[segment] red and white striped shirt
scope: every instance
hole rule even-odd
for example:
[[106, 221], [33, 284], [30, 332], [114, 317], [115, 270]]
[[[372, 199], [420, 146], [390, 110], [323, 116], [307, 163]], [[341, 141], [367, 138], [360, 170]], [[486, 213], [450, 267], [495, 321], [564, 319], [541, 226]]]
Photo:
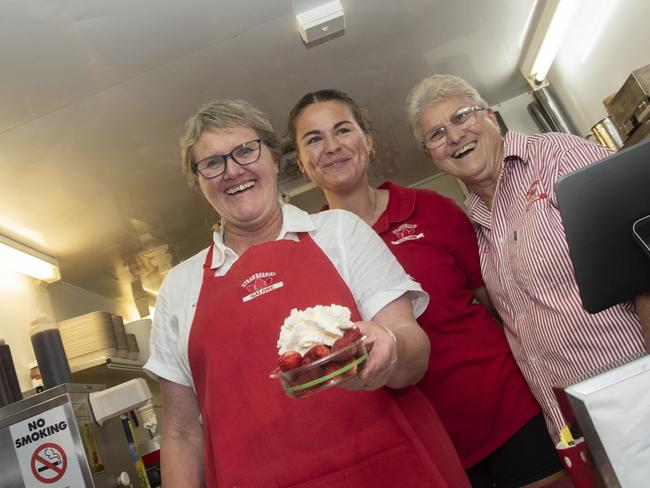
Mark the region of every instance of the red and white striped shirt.
[[545, 414], [549, 430], [556, 440], [564, 422], [552, 390], [553, 386], [566, 386], [574, 379], [586, 376], [598, 369], [634, 357], [644, 351], [642, 331], [633, 303], [627, 302], [593, 315], [586, 312], [582, 306], [555, 194], [555, 184], [559, 177], [608, 156], [610, 151], [578, 137], [565, 134], [549, 133], [530, 136], [510, 131], [505, 136], [503, 167], [490, 211], [475, 193], [467, 199], [470, 219], [474, 222], [478, 240], [483, 278], [495, 306], [503, 320], [509, 343], [518, 364]]

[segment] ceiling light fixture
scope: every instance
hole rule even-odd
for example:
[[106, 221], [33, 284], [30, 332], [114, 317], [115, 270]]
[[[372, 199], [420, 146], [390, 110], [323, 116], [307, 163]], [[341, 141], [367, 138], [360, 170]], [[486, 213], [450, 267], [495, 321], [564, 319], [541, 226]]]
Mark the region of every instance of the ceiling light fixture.
[[304, 42], [307, 44], [342, 31], [345, 29], [345, 18], [343, 8], [339, 0], [335, 0], [309, 10], [300, 14], [296, 15], [300, 34]]
[[2, 235], [0, 235], [0, 266], [35, 278], [50, 283], [60, 280], [61, 278], [57, 259], [47, 255]]
[[543, 9], [526, 55], [523, 60], [520, 68], [523, 75], [533, 86], [541, 84], [545, 81], [548, 72], [567, 33], [581, 0], [546, 0], [543, 5]]

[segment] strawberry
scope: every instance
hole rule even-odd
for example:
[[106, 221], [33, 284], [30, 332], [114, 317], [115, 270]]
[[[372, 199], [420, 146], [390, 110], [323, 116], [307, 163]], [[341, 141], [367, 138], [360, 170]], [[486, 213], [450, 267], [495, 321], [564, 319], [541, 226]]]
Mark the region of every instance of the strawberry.
[[328, 362], [330, 363], [325, 364], [323, 368], [323, 376], [333, 373], [341, 368], [341, 365], [337, 363], [333, 362]]
[[[342, 337], [338, 338], [333, 344], [331, 349], [333, 353], [347, 347], [361, 338], [361, 334], [360, 330], [356, 327], [354, 327], [345, 331]], [[340, 354], [336, 357], [336, 361], [345, 361], [351, 358], [355, 355], [356, 351], [352, 348], [350, 350]]]
[[354, 327], [344, 331], [343, 338], [344, 338], [348, 341], [348, 345], [358, 340], [362, 337], [361, 331], [356, 327]]
[[301, 366], [303, 359], [299, 352], [293, 351], [288, 351], [279, 357], [278, 362], [279, 367], [283, 371], [288, 371], [296, 368]]
[[305, 354], [305, 358], [308, 358], [313, 361], [317, 360], [326, 356], [330, 354], [330, 348], [324, 344], [320, 343], [321, 344], [316, 344], [309, 349]]
[[341, 362], [345, 362], [355, 356], [356, 351], [354, 347], [348, 350], [342, 351], [341, 350], [349, 346], [346, 340], [342, 337], [337, 339], [332, 346], [332, 352], [337, 352], [338, 354], [332, 360], [340, 363]]
[[[313, 367], [306, 370], [299, 373], [297, 379], [297, 384], [304, 384], [309, 382], [315, 380], [321, 376], [320, 372], [320, 368], [316, 367], [316, 368]], [[304, 366], [311, 363], [317, 359], [309, 357], [306, 353], [302, 365]]]

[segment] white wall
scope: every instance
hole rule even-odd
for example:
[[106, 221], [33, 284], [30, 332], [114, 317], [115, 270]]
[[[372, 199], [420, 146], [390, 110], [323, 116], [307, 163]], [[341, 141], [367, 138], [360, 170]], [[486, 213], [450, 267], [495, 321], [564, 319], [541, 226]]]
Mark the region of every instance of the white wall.
[[527, 134], [532, 134], [539, 133], [540, 129], [530, 115], [527, 109], [528, 105], [535, 101], [529, 91], [520, 95], [504, 101], [491, 107], [494, 111], [498, 111], [509, 130], [513, 130]]
[[439, 173], [433, 176], [417, 182], [409, 186], [427, 189], [435, 191], [456, 201], [462, 209], [464, 207], [464, 202], [466, 195], [464, 185], [456, 178], [450, 175], [443, 173]]
[[35, 359], [28, 330], [30, 323], [37, 315], [44, 315], [50, 319], [59, 321], [94, 311], [103, 311], [120, 314], [122, 310], [117, 302], [63, 282], [58, 282], [51, 285], [45, 285], [36, 280], [0, 267], [0, 321], [0, 338], [4, 338], [11, 350], [14, 363], [22, 391], [32, 388], [27, 364]]
[[0, 268], [0, 316], [2, 320], [0, 324], [0, 337], [3, 337], [11, 349], [13, 359], [22, 390], [32, 389], [27, 364], [35, 359], [28, 331], [30, 323], [38, 313], [45, 314], [48, 318], [53, 318], [53, 314], [51, 304], [47, 290], [35, 280], [24, 275]]
[[573, 119], [582, 136], [589, 134], [591, 127], [607, 115], [602, 102], [607, 96], [618, 91], [631, 72], [650, 63], [650, 29], [648, 25], [650, 17], [650, 0], [583, 0], [569, 32], [560, 50], [548, 77], [558, 96]]
[[131, 318], [125, 314], [119, 303], [115, 301], [62, 281], [49, 285], [48, 290], [55, 319], [58, 321], [62, 321], [88, 313], [96, 311], [100, 311], [113, 313], [124, 316], [125, 322]]

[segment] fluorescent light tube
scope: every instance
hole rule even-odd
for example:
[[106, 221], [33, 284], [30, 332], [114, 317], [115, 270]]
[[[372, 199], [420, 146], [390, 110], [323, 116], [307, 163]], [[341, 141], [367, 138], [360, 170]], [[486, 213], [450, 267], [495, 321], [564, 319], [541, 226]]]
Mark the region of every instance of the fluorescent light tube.
[[544, 81], [570, 26], [581, 0], [546, 0], [537, 26], [531, 41], [528, 52], [523, 61], [521, 67], [524, 76], [540, 83]]
[[35, 278], [50, 283], [57, 281], [61, 279], [58, 263], [56, 259], [31, 248], [4, 236], [0, 235], [0, 266]]

